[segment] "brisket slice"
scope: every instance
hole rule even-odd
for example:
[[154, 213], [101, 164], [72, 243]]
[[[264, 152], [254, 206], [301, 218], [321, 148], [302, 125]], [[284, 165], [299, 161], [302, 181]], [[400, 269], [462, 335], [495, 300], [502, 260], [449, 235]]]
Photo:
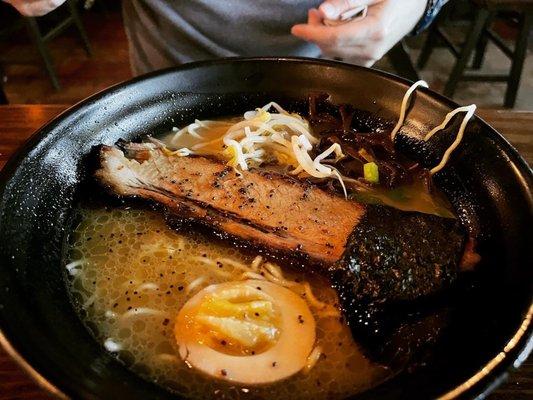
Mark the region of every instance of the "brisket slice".
[[453, 281], [456, 277], [464, 247], [465, 235], [458, 221], [415, 212], [406, 212], [382, 206], [364, 205], [327, 192], [307, 182], [275, 173], [254, 170], [238, 173], [218, 160], [197, 156], [181, 157], [168, 155], [162, 150], [150, 144], [124, 144], [124, 152], [117, 147], [100, 146], [100, 166], [96, 173], [97, 180], [117, 196], [144, 198], [163, 205], [174, 214], [223, 234], [281, 254], [301, 256], [320, 266], [320, 271], [328, 274], [337, 290], [345, 310], [356, 309], [355, 304], [362, 301], [375, 303], [409, 300], [436, 292]]
[[347, 241], [365, 210], [364, 206], [321, 190], [309, 183], [279, 174], [244, 171], [240, 174], [219, 161], [202, 157], [188, 157], [168, 156], [160, 149], [145, 150], [148, 145], [130, 145], [126, 153], [134, 158], [129, 159], [117, 147], [101, 146], [101, 167], [95, 175], [116, 194], [123, 196], [135, 196], [152, 200], [187, 218], [206, 224], [237, 238], [252, 242], [258, 246], [279, 251], [300, 253], [318, 262], [333, 263], [341, 258]]

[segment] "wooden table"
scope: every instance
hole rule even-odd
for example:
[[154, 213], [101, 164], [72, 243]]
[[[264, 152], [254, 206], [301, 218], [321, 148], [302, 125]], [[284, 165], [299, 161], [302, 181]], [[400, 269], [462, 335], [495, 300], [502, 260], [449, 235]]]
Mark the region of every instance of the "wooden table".
[[[64, 109], [67, 106], [55, 105], [15, 105], [13, 106], [0, 106], [0, 169], [4, 166], [11, 155], [33, 132]], [[529, 164], [533, 164], [533, 112], [481, 110], [477, 113], [499, 131], [516, 147]], [[50, 397], [32, 381], [4, 351], [0, 349], [0, 400], [8, 400], [22, 399], [29, 400], [46, 399]], [[520, 400], [533, 399], [533, 356], [522, 365], [520, 370], [512, 373], [506, 383], [490, 396], [487, 400]]]

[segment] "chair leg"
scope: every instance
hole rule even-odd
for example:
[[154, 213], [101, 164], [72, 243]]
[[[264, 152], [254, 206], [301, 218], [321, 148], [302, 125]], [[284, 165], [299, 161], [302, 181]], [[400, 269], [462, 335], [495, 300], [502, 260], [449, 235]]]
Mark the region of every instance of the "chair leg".
[[491, 13], [484, 26], [479, 40], [476, 46], [474, 57], [472, 65], [472, 69], [479, 70], [482, 66], [484, 59], [488, 42], [488, 38], [484, 32], [489, 28], [494, 16], [492, 13]]
[[478, 14], [474, 22], [472, 23], [471, 28], [458, 58], [443, 91], [445, 96], [452, 97], [461, 78], [472, 53], [479, 39], [481, 33], [486, 23], [490, 13], [487, 9], [481, 8], [478, 12]]
[[517, 39], [509, 78], [505, 97], [504, 106], [510, 108], [514, 107], [521, 78], [524, 61], [526, 56], [529, 32], [533, 21], [533, 14], [529, 13], [526, 13], [521, 17], [519, 33]]
[[0, 83], [0, 105], [4, 105], [8, 104], [7, 96], [6, 95], [3, 88], [3, 83], [4, 82]]
[[484, 35], [482, 34], [478, 43], [476, 46], [474, 57], [472, 65], [472, 69], [477, 70], [481, 69], [483, 63], [487, 45], [488, 43], [488, 38]]
[[446, 23], [451, 14], [453, 10], [453, 6], [454, 2], [448, 2], [443, 8], [439, 14], [436, 19], [428, 29], [428, 35], [425, 42], [423, 46], [416, 65], [419, 70], [425, 67], [435, 47], [439, 44], [440, 38], [439, 28]]
[[3, 105], [8, 104], [8, 100], [4, 90], [4, 72], [2, 67], [0, 64], [0, 105]]
[[71, 16], [76, 27], [82, 40], [85, 50], [88, 56], [92, 56], [92, 51], [89, 40], [82, 21], [77, 8], [77, 0], [66, 0], [69, 7]]
[[428, 31], [428, 35], [424, 44], [422, 48], [421, 52], [417, 61], [417, 69], [424, 69], [434, 49], [438, 42], [439, 38], [438, 29], [439, 22], [437, 19], [433, 24]]
[[412, 81], [418, 81], [419, 77], [418, 73], [413, 64], [408, 51], [405, 46], [405, 42], [401, 41], [391, 49], [388, 54], [388, 57], [392, 65], [392, 66], [399, 75]]
[[28, 32], [32, 40], [36, 46], [39, 53], [43, 61], [48, 74], [53, 86], [56, 90], [60, 90], [60, 85], [58, 79], [54, 66], [47, 47], [44, 41], [41, 33], [35, 18], [33, 17], [26, 17], [24, 18]]

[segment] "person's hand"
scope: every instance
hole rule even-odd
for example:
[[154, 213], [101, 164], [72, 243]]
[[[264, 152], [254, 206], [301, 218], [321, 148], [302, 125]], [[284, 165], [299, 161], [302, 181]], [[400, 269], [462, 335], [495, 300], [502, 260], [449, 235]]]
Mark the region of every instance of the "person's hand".
[[[323, 54], [328, 57], [337, 57], [356, 64], [370, 66], [385, 55], [390, 49], [414, 28], [424, 13], [428, 0], [325, 0], [318, 9], [309, 10], [307, 24], [299, 24], [292, 27], [291, 33], [296, 36], [319, 46]], [[337, 26], [327, 26], [322, 23], [324, 19], [338, 19], [342, 13], [350, 9], [368, 4], [368, 12], [365, 18], [348, 22]]]
[[63, 4], [66, 0], [3, 0], [10, 4], [18, 10], [22, 15], [27, 16], [41, 16], [46, 14]]

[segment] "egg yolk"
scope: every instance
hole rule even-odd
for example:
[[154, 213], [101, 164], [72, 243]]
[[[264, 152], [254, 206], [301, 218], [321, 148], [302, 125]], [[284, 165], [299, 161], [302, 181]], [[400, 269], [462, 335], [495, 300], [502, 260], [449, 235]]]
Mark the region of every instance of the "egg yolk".
[[203, 344], [223, 353], [240, 356], [258, 354], [269, 349], [275, 344], [280, 333], [279, 313], [270, 297], [262, 291], [256, 288], [244, 287], [231, 288], [207, 295], [195, 310], [190, 313], [187, 319], [188, 329], [196, 333], [196, 339], [198, 343]]

